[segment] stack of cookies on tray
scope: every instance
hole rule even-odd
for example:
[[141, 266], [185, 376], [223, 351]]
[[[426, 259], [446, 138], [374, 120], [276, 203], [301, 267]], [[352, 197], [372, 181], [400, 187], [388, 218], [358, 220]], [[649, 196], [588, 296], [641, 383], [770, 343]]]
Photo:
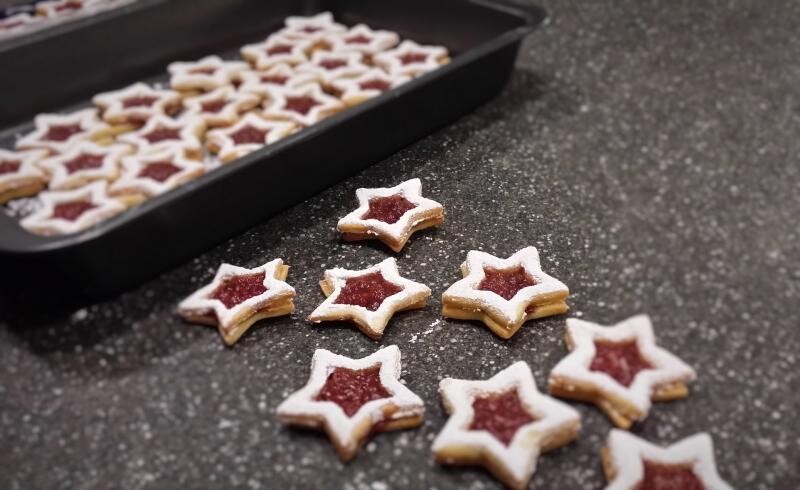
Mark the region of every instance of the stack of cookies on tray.
[[283, 27], [263, 41], [240, 48], [241, 59], [224, 59], [212, 55], [193, 62], [175, 62], [168, 66], [170, 88], [141, 83], [93, 97], [93, 107], [66, 114], [41, 114], [34, 119], [35, 130], [17, 139], [14, 151], [0, 149], [0, 205], [21, 198], [37, 197], [20, 225], [31, 232], [44, 235], [57, 235], [78, 232], [112, 217], [137, 204], [168, 191], [339, 112], [377, 96], [450, 61], [447, 48], [421, 45], [384, 30], [374, 30], [362, 23], [349, 28], [334, 21], [330, 12], [308, 17], [287, 17]]
[[[443, 465], [482, 465], [509, 488], [526, 488], [533, 476], [539, 455], [566, 445], [580, 437], [581, 417], [578, 411], [555, 397], [595, 404], [615, 426], [599, 452], [610, 490], [730, 490], [716, 472], [711, 437], [700, 433], [664, 449], [626, 432], [635, 423], [644, 423], [653, 403], [685, 398], [697, 373], [681, 359], [656, 344], [652, 325], [648, 316], [640, 314], [611, 327], [571, 318], [566, 320], [565, 342], [569, 353], [550, 371], [547, 394], [540, 392], [527, 361], [515, 361], [486, 380], [444, 378], [438, 386], [448, 420], [431, 445], [434, 458]], [[278, 418], [288, 425], [325, 430], [342, 461], [349, 461], [374, 433], [412, 428], [422, 424], [425, 402], [401, 382], [401, 353], [397, 346], [387, 346], [362, 359], [352, 359], [320, 348], [313, 354], [309, 381], [277, 407]], [[462, 277], [442, 293], [442, 315], [447, 318], [479, 321], [500, 338], [511, 339], [528, 321], [568, 312], [568, 286], [543, 271], [537, 249], [528, 246], [506, 258], [471, 250], [461, 266]], [[309, 322], [348, 321], [373, 340], [380, 340], [396, 313], [425, 307], [432, 292], [430, 287], [403, 276], [393, 256], [362, 270], [326, 269], [319, 285], [326, 299], [306, 317]], [[223, 263], [213, 281], [179, 304], [178, 313], [188, 322], [215, 325], [230, 346], [259, 318], [292, 313], [295, 290], [285, 282], [286, 274], [277, 277], [271, 264], [285, 265], [280, 258], [252, 270]], [[401, 251], [414, 232], [444, 223], [444, 206], [423, 196], [420, 179], [412, 179], [391, 188], [357, 189], [358, 207], [339, 220], [337, 227], [343, 241], [379, 240], [394, 252]]]

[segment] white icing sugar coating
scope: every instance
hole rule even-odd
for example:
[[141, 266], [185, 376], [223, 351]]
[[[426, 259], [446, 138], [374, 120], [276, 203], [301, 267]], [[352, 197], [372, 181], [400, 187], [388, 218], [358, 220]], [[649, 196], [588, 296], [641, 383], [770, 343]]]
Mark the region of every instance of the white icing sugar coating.
[[[474, 304], [481, 310], [509, 325], [519, 324], [525, 321], [527, 308], [541, 299], [553, 294], [564, 295], [570, 294], [567, 286], [557, 279], [547, 274], [542, 270], [537, 249], [531, 246], [517, 252], [507, 259], [502, 259], [487, 253], [473, 250], [468, 253], [466, 262], [462, 266], [467, 270], [467, 275], [449, 287], [443, 294], [443, 302], [454, 301], [467, 301]], [[485, 276], [484, 268], [507, 270], [521, 266], [527, 274], [535, 280], [536, 284], [521, 289], [509, 300], [491, 291], [477, 289]]]
[[322, 12], [312, 16], [290, 16], [285, 19], [285, 27], [275, 34], [291, 39], [299, 39], [313, 41], [315, 42], [323, 39], [329, 35], [346, 33], [347, 29], [344, 25], [335, 22], [332, 12]]
[[[580, 416], [577, 411], [566, 404], [540, 392], [527, 363], [518, 361], [486, 380], [468, 380], [445, 378], [440, 382], [439, 390], [450, 416], [445, 426], [433, 442], [432, 450], [447, 459], [447, 451], [462, 452], [466, 447], [472, 452], [481, 452], [494, 464], [500, 465], [504, 471], [511, 476], [518, 487], [526, 485], [535, 471], [538, 457], [543, 448], [552, 449], [551, 442], [557, 440], [561, 441], [573, 438], [580, 426]], [[474, 419], [473, 403], [477, 398], [503, 394], [515, 388], [520, 401], [526, 410], [535, 420], [518, 428], [508, 446], [504, 444], [488, 431], [469, 429]]]
[[[120, 178], [110, 186], [109, 193], [113, 195], [140, 194], [149, 197], [161, 194], [198, 177], [205, 173], [205, 166], [198, 161], [186, 159], [181, 148], [165, 148], [156, 152], [125, 157], [122, 161], [124, 170]], [[149, 164], [169, 163], [180, 169], [162, 181], [139, 175]]]
[[[188, 154], [194, 157], [200, 157], [203, 147], [201, 138], [205, 130], [205, 125], [201, 119], [190, 115], [175, 119], [162, 115], [153, 115], [144, 126], [135, 131], [121, 135], [117, 140], [121, 143], [126, 143], [135, 147], [139, 153], [154, 152], [174, 148], [181, 148]], [[152, 133], [163, 129], [179, 131], [179, 140], [167, 139], [151, 143], [146, 137]]]
[[[68, 114], [41, 114], [36, 116], [34, 120], [35, 130], [16, 141], [16, 150], [44, 149], [54, 153], [62, 153], [66, 151], [73, 145], [79, 141], [88, 140], [100, 136], [109, 129], [98, 117], [98, 111], [92, 107]], [[62, 140], [47, 140], [47, 135], [52, 126], [70, 126], [79, 125], [81, 130]]]
[[[443, 210], [442, 204], [422, 196], [422, 184], [420, 178], [414, 178], [390, 188], [360, 188], [355, 191], [359, 204], [358, 208], [345, 216], [338, 221], [337, 229], [342, 232], [342, 227], [355, 226], [363, 226], [371, 233], [388, 237], [394, 240], [401, 241], [410, 233], [414, 226], [428, 218], [432, 211]], [[388, 223], [375, 219], [363, 219], [369, 210], [369, 200], [375, 198], [396, 196], [400, 195], [416, 206], [407, 211], [394, 223]]]
[[388, 91], [398, 86], [411, 80], [410, 77], [399, 75], [390, 75], [378, 68], [371, 68], [357, 77], [337, 79], [331, 82], [331, 86], [339, 93], [342, 101], [349, 105], [354, 105], [374, 97], [381, 95], [384, 91], [374, 88], [363, 88], [362, 84], [378, 81], [388, 83]]
[[398, 34], [392, 31], [384, 30], [374, 30], [364, 24], [358, 24], [343, 33], [330, 36], [327, 39], [331, 47], [331, 52], [347, 52], [351, 51], [359, 53], [366, 56], [372, 56], [380, 52], [385, 51], [394, 47], [400, 42], [400, 38]]
[[[656, 345], [651, 321], [647, 315], [637, 315], [612, 326], [608, 327], [573, 318], [567, 319], [567, 333], [574, 344], [573, 350], [555, 366], [550, 375], [551, 384], [555, 378], [587, 384], [598, 388], [603, 394], [619, 398], [629, 403], [646, 415], [651, 405], [651, 397], [655, 388], [677, 382], [690, 382], [696, 378], [696, 372], [680, 359], [666, 350]], [[623, 386], [606, 373], [590, 370], [589, 368], [595, 355], [595, 341], [605, 341], [615, 343], [635, 341], [640, 354], [654, 368], [639, 371], [629, 387]]]
[[[220, 266], [212, 282], [192, 294], [181, 302], [178, 307], [178, 313], [182, 316], [203, 316], [215, 313], [219, 327], [226, 330], [231, 328], [254, 313], [279, 300], [290, 299], [295, 296], [295, 289], [285, 282], [275, 278], [277, 268], [283, 265], [282, 259], [276, 259], [252, 269], [245, 268], [225, 263]], [[265, 275], [263, 284], [266, 288], [265, 292], [247, 299], [229, 309], [221, 300], [210, 297], [227, 278], [235, 276], [246, 276], [261, 273]]]
[[[181, 97], [179, 93], [172, 90], [156, 89], [144, 83], [136, 83], [122, 89], [98, 94], [93, 99], [93, 103], [103, 111], [102, 117], [106, 121], [114, 124], [127, 123], [144, 123], [154, 116], [171, 114], [181, 107]], [[156, 99], [150, 104], [126, 106], [126, 101], [143, 97]]]
[[[217, 56], [208, 56], [194, 62], [174, 62], [168, 65], [168, 71], [171, 75], [170, 84], [173, 89], [180, 90], [200, 90], [207, 91], [231, 84], [237, 79], [239, 74], [249, 68], [249, 64], [241, 61], [225, 61]], [[204, 70], [212, 70], [211, 73], [205, 73]]]
[[[325, 278], [333, 287], [333, 292], [309, 315], [308, 320], [314, 322], [321, 322], [335, 317], [352, 319], [358, 323], [368, 326], [369, 330], [380, 336], [391, 318], [396, 312], [408, 307], [430, 296], [431, 290], [423, 284], [408, 279], [401, 276], [395, 258], [389, 258], [376, 265], [362, 270], [352, 270], [337, 268], [325, 271]], [[398, 292], [386, 298], [376, 310], [372, 311], [362, 306], [336, 303], [348, 279], [370, 274], [378, 271], [384, 279], [402, 289]]]
[[[276, 89], [298, 87], [306, 84], [318, 82], [316, 77], [309, 73], [298, 73], [288, 64], [282, 63], [273, 66], [266, 70], [260, 71], [250, 70], [242, 72], [239, 76], [241, 83], [238, 88], [238, 92], [243, 93], [251, 93], [263, 98], [268, 96], [269, 88]], [[273, 80], [278, 79], [284, 79], [281, 84]]]
[[684, 439], [666, 448], [658, 446], [622, 430], [612, 429], [609, 434], [606, 445], [610, 462], [615, 472], [614, 480], [607, 485], [606, 490], [634, 490], [641, 482], [644, 476], [644, 460], [667, 465], [690, 465], [694, 474], [702, 481], [706, 490], [732, 490], [731, 486], [721, 479], [715, 464], [712, 438], [706, 433], [699, 433]]
[[259, 70], [265, 70], [279, 64], [297, 65], [308, 60], [307, 54], [311, 49], [313, 45], [311, 41], [300, 39], [291, 39], [274, 33], [263, 42], [247, 45], [241, 48], [241, 55], [245, 59], [254, 67]]
[[[218, 155], [223, 162], [227, 162], [243, 156], [259, 149], [266, 145], [276, 142], [292, 134], [298, 128], [293, 123], [281, 121], [266, 120], [253, 113], [248, 113], [235, 124], [229, 127], [209, 131], [207, 138], [207, 143], [210, 149]], [[249, 127], [262, 131], [266, 131], [263, 143], [238, 143], [231, 137], [239, 131]]]
[[[65, 153], [42, 160], [38, 165], [50, 175], [50, 181], [49, 186], [50, 190], [65, 190], [79, 187], [93, 181], [102, 180], [110, 182], [118, 177], [122, 157], [130, 153], [132, 149], [126, 145], [102, 146], [89, 141], [80, 141], [74, 145]], [[73, 172], [69, 171], [68, 164], [83, 155], [102, 156], [102, 161], [100, 167], [80, 169]]]
[[[277, 409], [278, 418], [287, 423], [298, 423], [299, 420], [306, 419], [315, 426], [323, 426], [337, 447], [341, 447], [349, 451], [355, 451], [361, 442], [363, 435], [368, 434], [371, 428], [382, 422], [424, 415], [424, 402], [400, 381], [401, 369], [401, 356], [399, 348], [394, 344], [361, 359], [353, 359], [322, 349], [316, 349], [311, 364], [311, 374], [307, 383], [304, 387], [290, 395]], [[390, 397], [370, 401], [361, 406], [350, 418], [339, 405], [331, 401], [319, 401], [315, 399], [324, 386], [330, 373], [338, 367], [354, 370], [366, 369], [380, 365], [379, 374], [382, 386], [390, 393]], [[392, 407], [396, 410], [383, 411], [387, 407]]]
[[[264, 104], [264, 117], [270, 119], [288, 120], [303, 126], [310, 126], [340, 110], [344, 109], [344, 105], [337, 99], [325, 93], [319, 85], [315, 83], [289, 88], [269, 88], [267, 98]], [[296, 111], [286, 109], [289, 99], [309, 97], [318, 103], [309, 109], [306, 114]]]
[[[351, 52], [336, 53], [338, 52], [317, 51], [313, 53], [310, 60], [295, 67], [298, 73], [304, 73], [314, 77], [326, 86], [330, 85], [333, 81], [344, 78], [348, 78], [360, 76], [370, 69], [362, 61], [361, 53]], [[327, 69], [325, 65], [330, 63], [342, 66], [337, 66]]]
[[[410, 40], [404, 40], [400, 45], [393, 49], [376, 54], [373, 58], [374, 62], [389, 73], [395, 75], [402, 75], [411, 77], [415, 77], [436, 69], [449, 59], [449, 54], [446, 48], [439, 46], [426, 46], [418, 44]], [[423, 60], [418, 61], [404, 62], [403, 59], [405, 55], [420, 54], [425, 56]]]
[[[230, 85], [224, 85], [202, 95], [183, 100], [187, 116], [201, 119], [207, 127], [224, 127], [236, 123], [242, 114], [258, 106], [261, 102], [261, 97], [252, 93], [240, 92]], [[206, 110], [206, 104], [214, 104], [220, 102], [225, 104], [218, 110]]]
[[[63, 191], [46, 191], [39, 194], [40, 208], [19, 222], [22, 227], [34, 233], [46, 235], [63, 234], [69, 234], [81, 231], [120, 213], [126, 209], [123, 204], [107, 196], [107, 183], [103, 181], [98, 181], [76, 189]], [[88, 201], [96, 206], [85, 211], [74, 220], [52, 217], [57, 205], [82, 200]]]

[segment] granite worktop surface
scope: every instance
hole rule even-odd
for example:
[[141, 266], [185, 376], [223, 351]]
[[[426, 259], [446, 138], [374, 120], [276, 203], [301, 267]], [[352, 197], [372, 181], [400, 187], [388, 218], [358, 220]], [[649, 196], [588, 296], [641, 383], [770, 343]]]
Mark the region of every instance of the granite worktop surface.
[[[440, 318], [440, 293], [460, 276], [458, 266], [472, 248], [506, 256], [529, 244], [540, 249], [544, 269], [571, 287], [569, 316], [610, 324], [640, 312], [651, 315], [660, 343], [696, 368], [699, 376], [686, 400], [656, 405], [634, 432], [662, 445], [703, 430], [713, 435], [720, 475], [739, 489], [793, 489], [800, 486], [800, 363], [800, 3], [793, 1], [619, 1], [609, 2], [545, 1], [552, 22], [525, 41], [509, 86], [497, 98], [461, 120], [117, 299], [78, 310], [31, 329], [24, 318], [0, 319], [0, 489], [207, 488], [341, 488], [346, 489], [495, 488], [499, 485], [482, 469], [444, 469], [433, 462], [429, 446], [446, 419], [436, 390], [442, 377], [486, 378], [516, 360], [528, 361], [541, 389], [551, 369], [564, 355], [564, 315], [527, 323], [511, 341], [500, 340], [480, 324]], [[303, 319], [323, 298], [317, 283], [326, 267], [367, 267], [392, 254], [379, 245], [340, 243], [334, 228], [337, 219], [355, 207], [355, 188], [393, 185], [414, 176], [422, 179], [425, 194], [445, 204], [448, 221], [439, 229], [418, 233], [397, 257], [402, 274], [431, 286], [434, 293], [426, 309], [396, 315], [379, 343], [346, 324], [309, 325]], [[277, 421], [273, 410], [286, 395], [305, 384], [313, 351], [321, 347], [356, 358], [395, 343], [403, 353], [403, 380], [426, 401], [425, 423], [416, 430], [376, 435], [350, 464], [341, 464], [324, 435], [287, 429]], [[226, 348], [213, 328], [184, 324], [173, 312], [177, 302], [210, 279], [221, 261], [252, 267], [279, 256], [291, 265], [289, 281], [299, 292], [294, 316], [260, 322], [232, 348]], [[531, 487], [542, 489], [599, 489], [604, 485], [598, 453], [611, 424], [595, 407], [574, 403], [584, 421], [578, 442], [542, 456]]]

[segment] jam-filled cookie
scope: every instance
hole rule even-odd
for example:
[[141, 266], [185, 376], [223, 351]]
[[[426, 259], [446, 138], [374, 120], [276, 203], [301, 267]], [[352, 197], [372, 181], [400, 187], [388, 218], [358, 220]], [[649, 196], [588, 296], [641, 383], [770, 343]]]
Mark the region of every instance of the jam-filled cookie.
[[36, 166], [48, 153], [44, 150], [36, 150], [16, 152], [0, 149], [0, 205], [14, 199], [36, 195], [46, 187], [48, 180], [46, 175]]
[[267, 120], [253, 113], [249, 113], [236, 123], [230, 127], [212, 130], [208, 133], [206, 144], [211, 152], [217, 154], [223, 163], [229, 162], [259, 149], [266, 145], [271, 144], [290, 135], [296, 130], [297, 126], [291, 122]]
[[124, 211], [126, 207], [119, 201], [108, 196], [107, 191], [107, 183], [103, 181], [98, 181], [76, 189], [61, 191], [46, 191], [39, 194], [39, 209], [20, 221], [21, 226], [32, 233], [43, 235], [61, 235], [75, 233], [91, 227]]
[[38, 166], [48, 174], [50, 179], [49, 190], [64, 190], [76, 188], [95, 181], [101, 181], [112, 182], [119, 176], [121, 159], [132, 151], [132, 148], [126, 145], [118, 145], [104, 146], [88, 141], [82, 141], [77, 143], [66, 152], [60, 155], [52, 156], [41, 161]]
[[35, 117], [34, 122], [35, 130], [17, 140], [16, 145], [17, 150], [27, 150], [42, 149], [54, 154], [59, 154], [64, 152], [79, 141], [111, 142], [112, 133], [111, 128], [100, 120], [96, 109], [90, 108], [67, 114], [41, 114]]
[[400, 75], [412, 77], [416, 77], [432, 71], [449, 62], [449, 54], [446, 48], [439, 46], [425, 46], [406, 39], [400, 45], [393, 49], [376, 54], [373, 58], [374, 63], [393, 75]]
[[400, 381], [401, 369], [400, 349], [392, 344], [362, 359], [352, 359], [321, 349], [316, 350], [312, 359], [310, 379], [303, 388], [289, 396], [277, 409], [278, 418], [283, 422], [294, 426], [325, 430], [342, 461], [350, 461], [362, 445], [375, 433], [412, 428], [421, 425], [424, 412], [424, 402]]
[[688, 397], [687, 383], [696, 379], [696, 372], [676, 356], [656, 345], [651, 322], [647, 315], [638, 315], [613, 326], [607, 327], [577, 319], [568, 319], [565, 338], [570, 353], [555, 366], [550, 375], [549, 392], [555, 396], [590, 402], [598, 406], [618, 427], [627, 428], [634, 422], [643, 420], [648, 414], [652, 401], [667, 401]]
[[122, 159], [123, 172], [119, 179], [110, 186], [109, 193], [129, 205], [136, 204], [146, 199], [166, 192], [174, 188], [199, 177], [205, 173], [206, 167], [199, 161], [186, 158], [181, 148], [177, 147], [170, 147], [159, 151], [133, 155]]

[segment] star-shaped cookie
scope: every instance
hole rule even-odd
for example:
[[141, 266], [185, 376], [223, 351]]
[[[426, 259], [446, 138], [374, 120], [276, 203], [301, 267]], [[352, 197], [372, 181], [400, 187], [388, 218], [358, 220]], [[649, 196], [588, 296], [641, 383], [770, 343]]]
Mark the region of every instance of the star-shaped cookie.
[[331, 51], [340, 53], [345, 52], [356, 52], [361, 54], [366, 62], [371, 62], [373, 56], [379, 53], [395, 47], [400, 41], [399, 35], [395, 32], [384, 30], [374, 30], [364, 24], [359, 24], [354, 26], [344, 33], [339, 33], [328, 37], [331, 48]]
[[640, 490], [663, 489], [688, 490], [732, 490], [732, 487], [722, 480], [716, 468], [712, 438], [706, 433], [699, 433], [684, 439], [666, 448], [658, 446], [635, 436], [627, 431], [612, 429], [601, 452], [604, 472], [609, 483], [605, 490]]
[[84, 140], [100, 141], [112, 137], [111, 129], [98, 118], [98, 113], [96, 109], [90, 108], [67, 114], [40, 114], [34, 118], [35, 130], [16, 141], [16, 150], [24, 150], [43, 149], [56, 154], [63, 153], [76, 143]]
[[512, 337], [526, 321], [563, 313], [569, 310], [565, 302], [569, 292], [566, 285], [542, 271], [538, 252], [535, 247], [526, 247], [505, 260], [481, 251], [470, 251], [461, 267], [464, 278], [450, 286], [442, 296], [442, 315], [451, 318], [483, 321], [497, 336], [506, 339]]
[[178, 307], [178, 314], [188, 322], [216, 326], [226, 345], [232, 345], [256, 322], [263, 319], [291, 314], [294, 310], [295, 290], [285, 282], [288, 272], [288, 266], [279, 258], [252, 269], [248, 269], [224, 263], [219, 268], [212, 282], [195, 292], [180, 303]]
[[143, 154], [160, 151], [172, 148], [181, 148], [187, 157], [198, 160], [202, 158], [203, 148], [202, 139], [206, 129], [204, 122], [201, 118], [190, 115], [185, 115], [178, 119], [174, 119], [163, 115], [155, 115], [149, 119], [145, 125], [135, 131], [123, 135], [118, 138], [119, 143], [126, 143], [136, 148], [137, 153]]
[[241, 55], [246, 60], [257, 70], [266, 70], [280, 64], [296, 65], [304, 62], [308, 60], [307, 54], [313, 45], [311, 41], [299, 39], [291, 39], [278, 35], [272, 35], [262, 42], [248, 45], [241, 48]]
[[331, 86], [337, 93], [342, 101], [349, 106], [356, 105], [369, 99], [380, 95], [387, 91], [411, 80], [409, 77], [393, 75], [389, 75], [382, 70], [377, 68], [372, 68], [359, 76], [352, 78], [343, 78], [332, 81]]
[[178, 186], [202, 176], [206, 170], [205, 166], [200, 162], [186, 158], [181, 148], [173, 147], [154, 152], [129, 156], [122, 160], [123, 174], [109, 187], [109, 193], [116, 196], [128, 205], [136, 204], [146, 199], [166, 192]]
[[310, 83], [295, 87], [269, 88], [266, 95], [267, 99], [264, 102], [263, 116], [268, 119], [284, 120], [292, 122], [301, 126], [310, 126], [344, 109], [344, 104], [336, 98], [325, 93], [318, 83]]
[[519, 361], [486, 380], [467, 380], [447, 378], [440, 382], [440, 393], [445, 407], [450, 416], [445, 426], [434, 441], [432, 448], [437, 461], [444, 464], [484, 466], [497, 478], [510, 488], [519, 489], [525, 488], [535, 471], [539, 454], [562, 446], [576, 439], [580, 428], [580, 415], [566, 404], [539, 392], [528, 364]]
[[422, 185], [420, 179], [415, 178], [390, 188], [360, 188], [355, 192], [359, 202], [359, 207], [339, 220], [337, 228], [345, 241], [353, 241], [371, 239], [378, 239], [395, 252], [399, 252], [414, 232], [439, 225], [444, 221], [444, 211], [442, 205], [437, 202], [422, 196]]
[[65, 190], [80, 187], [91, 182], [101, 180], [111, 182], [119, 176], [121, 158], [131, 152], [131, 148], [126, 145], [118, 145], [104, 146], [88, 141], [80, 141], [74, 145], [65, 153], [47, 158], [40, 162], [39, 166], [50, 175], [49, 190]]
[[420, 76], [437, 68], [449, 62], [449, 54], [446, 48], [439, 46], [428, 46], [420, 45], [410, 40], [405, 40], [396, 48], [376, 54], [373, 58], [374, 63], [393, 75], [400, 75], [412, 77]]
[[287, 424], [302, 427], [321, 429], [326, 432], [341, 459], [346, 462], [354, 457], [359, 447], [374, 433], [412, 428], [421, 424], [424, 411], [424, 402], [400, 381], [401, 368], [400, 349], [393, 345], [384, 348], [363, 359], [351, 359], [320, 348], [315, 351], [312, 361], [310, 378], [303, 388], [289, 396], [277, 409], [278, 419]]
[[172, 62], [167, 69], [171, 76], [170, 84], [173, 89], [183, 92], [202, 92], [214, 90], [221, 87], [232, 85], [238, 78], [239, 74], [250, 68], [247, 63], [240, 61], [225, 61], [217, 56], [208, 56], [194, 62]]
[[44, 235], [61, 235], [73, 233], [86, 229], [110, 218], [124, 211], [126, 207], [120, 202], [109, 197], [107, 193], [107, 183], [103, 181], [98, 181], [76, 189], [61, 191], [46, 191], [39, 194], [39, 209], [25, 218], [20, 223], [22, 227], [33, 233]]
[[202, 95], [185, 99], [184, 104], [187, 116], [198, 118], [203, 121], [206, 128], [226, 127], [235, 124], [243, 114], [260, 105], [262, 99], [257, 95], [236, 90], [233, 86], [227, 85], [218, 88]]
[[380, 339], [391, 317], [397, 312], [424, 307], [431, 292], [428, 287], [400, 276], [395, 258], [388, 258], [379, 264], [363, 270], [350, 270], [338, 268], [325, 271], [325, 275], [320, 285], [327, 299], [309, 315], [308, 320], [315, 323], [326, 321], [352, 321], [364, 334], [373, 339]]
[[177, 91], [157, 89], [143, 83], [136, 83], [123, 89], [99, 94], [93, 98], [93, 102], [102, 112], [102, 118], [107, 122], [117, 127], [117, 132], [123, 132], [142, 126], [154, 116], [175, 115], [181, 108], [181, 96]]
[[47, 186], [47, 176], [36, 166], [47, 154], [47, 150], [37, 150], [18, 152], [8, 151], [0, 148], [0, 205], [14, 199], [36, 195]]
[[571, 352], [555, 366], [550, 375], [548, 391], [555, 396], [590, 402], [598, 406], [618, 427], [627, 428], [634, 422], [643, 420], [648, 414], [652, 401], [668, 401], [686, 397], [688, 393], [687, 383], [697, 378], [695, 371], [676, 356], [656, 345], [651, 322], [647, 315], [638, 315], [610, 327], [572, 318], [567, 320], [566, 343]]
[[207, 135], [206, 144], [211, 152], [217, 154], [223, 163], [227, 163], [259, 149], [266, 145], [276, 142], [290, 135], [296, 130], [297, 126], [291, 122], [283, 121], [266, 120], [253, 113], [248, 113], [235, 124], [229, 127], [212, 130]]

